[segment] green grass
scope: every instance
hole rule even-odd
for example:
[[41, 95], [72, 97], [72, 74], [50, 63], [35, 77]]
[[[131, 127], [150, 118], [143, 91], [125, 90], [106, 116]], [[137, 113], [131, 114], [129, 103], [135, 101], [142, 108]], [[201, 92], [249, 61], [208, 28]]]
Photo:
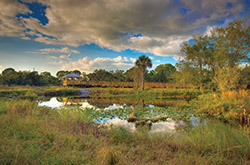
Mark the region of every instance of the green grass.
[[140, 100], [143, 99], [147, 100], [158, 99], [191, 99], [196, 97], [202, 93], [199, 90], [195, 89], [184, 89], [186, 90], [178, 89], [166, 89], [148, 88], [143, 91], [140, 90], [142, 89], [132, 88], [90, 88], [90, 97], [111, 97], [109, 98], [116, 97], [130, 99]]
[[3, 87], [4, 86], [0, 87], [0, 97], [12, 97], [29, 98], [34, 99], [38, 97], [39, 96], [61, 96], [74, 95], [79, 94], [79, 89], [77, 88], [66, 88], [58, 86], [49, 86], [41, 87], [21, 86]]
[[132, 133], [122, 128], [111, 128], [110, 130], [93, 123], [92, 120], [95, 116], [90, 116], [91, 110], [84, 111], [77, 109], [65, 110], [67, 111], [49, 109], [42, 107], [38, 107], [36, 102], [28, 100], [11, 100], [1, 100], [0, 107], [6, 111], [0, 115], [0, 164], [250, 164], [250, 137], [238, 127], [230, 125], [226, 125], [218, 121], [211, 120], [207, 120], [205, 126], [196, 127], [186, 132], [179, 133], [172, 135], [148, 134], [145, 132], [138, 132]]

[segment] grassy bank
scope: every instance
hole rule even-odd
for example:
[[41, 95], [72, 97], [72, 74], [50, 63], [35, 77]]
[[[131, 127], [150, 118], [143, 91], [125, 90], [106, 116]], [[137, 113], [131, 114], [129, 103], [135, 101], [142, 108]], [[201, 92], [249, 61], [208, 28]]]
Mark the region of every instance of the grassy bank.
[[147, 88], [143, 91], [142, 92], [140, 88], [90, 88], [90, 96], [93, 97], [116, 97], [134, 99], [143, 99], [147, 100], [154, 99], [172, 99], [170, 98], [177, 99], [188, 99], [196, 97], [202, 93], [198, 90], [194, 89], [184, 89], [186, 90], [178, 89], [167, 89], [151, 88]]
[[58, 96], [75, 95], [80, 94], [79, 89], [77, 88], [66, 88], [59, 86], [45, 86], [41, 87], [33, 86], [15, 86], [9, 87], [5, 86], [1, 86], [0, 89], [0, 97], [12, 97], [31, 98], [35, 98], [39, 96]]
[[190, 106], [200, 112], [205, 113], [215, 118], [229, 121], [233, 120], [234, 121], [236, 120], [246, 124], [250, 126], [250, 95], [249, 90], [240, 90], [236, 91], [227, 91], [219, 93], [209, 93], [201, 95], [196, 99], [195, 99], [190, 102]]
[[93, 123], [88, 111], [82, 113], [77, 109], [58, 111], [42, 107], [38, 107], [36, 102], [25, 100], [2, 100], [0, 104], [1, 109], [0, 122], [0, 164], [117, 164], [214, 164], [250, 164], [250, 138], [239, 128], [223, 124], [218, 121], [207, 121], [206, 126], [200, 126], [194, 128], [188, 132], [175, 136], [171, 135], [148, 134], [144, 132], [131, 133], [121, 128], [114, 128], [110, 130]]

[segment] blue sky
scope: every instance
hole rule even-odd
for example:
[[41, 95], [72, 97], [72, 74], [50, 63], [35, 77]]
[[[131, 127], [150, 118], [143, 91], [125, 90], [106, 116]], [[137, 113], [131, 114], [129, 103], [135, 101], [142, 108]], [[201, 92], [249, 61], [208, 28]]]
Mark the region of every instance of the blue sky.
[[196, 34], [206, 34], [208, 30], [220, 26], [224, 26], [228, 22], [239, 16], [245, 16], [249, 8], [250, 0], [221, 0], [217, 1], [199, 0], [88, 0], [63, 0], [59, 1], [49, 0], [0, 0], [0, 71], [8, 67], [12, 67], [18, 70], [25, 70], [48, 71], [54, 74], [61, 69], [66, 70], [72, 70], [77, 69], [88, 73], [96, 69], [114, 70], [119, 69], [127, 70], [133, 66], [135, 61], [139, 56], [144, 54], [150, 57], [153, 63], [153, 69], [159, 64], [170, 63], [174, 65], [181, 56], [180, 49], [180, 45], [183, 41], [188, 40]]

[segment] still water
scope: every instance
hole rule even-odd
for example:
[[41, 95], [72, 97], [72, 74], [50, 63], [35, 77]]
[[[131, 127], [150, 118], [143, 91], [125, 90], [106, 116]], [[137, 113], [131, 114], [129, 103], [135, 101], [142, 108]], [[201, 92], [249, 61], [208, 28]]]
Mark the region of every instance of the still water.
[[[46, 98], [46, 100], [42, 100], [38, 101], [38, 105], [62, 110], [66, 108], [78, 107], [84, 110], [87, 108], [91, 108], [94, 111], [102, 111], [103, 116], [96, 119], [95, 122], [105, 125], [108, 127], [122, 127], [132, 132], [138, 131], [141, 127], [148, 128], [148, 133], [173, 133], [182, 128], [198, 125], [200, 124], [200, 120], [196, 119], [195, 117], [191, 117], [191, 119], [188, 123], [181, 120], [174, 120], [170, 118], [166, 118], [165, 120], [161, 121], [156, 121], [152, 122], [147, 120], [146, 122], [128, 122], [126, 119], [130, 114], [124, 110], [133, 108], [132, 109], [136, 106], [147, 107], [147, 109], [160, 107], [162, 108], [170, 106], [174, 104], [185, 103], [185, 100], [170, 100], [162, 102], [158, 101], [148, 101], [140, 100], [140, 101], [116, 99], [112, 98], [113, 99], [107, 98], [93, 98], [71, 97], [54, 97], [50, 98]], [[151, 117], [151, 114], [155, 112], [149, 110], [146, 114], [147, 118]], [[156, 103], [154, 104], [147, 104], [149, 103]]]

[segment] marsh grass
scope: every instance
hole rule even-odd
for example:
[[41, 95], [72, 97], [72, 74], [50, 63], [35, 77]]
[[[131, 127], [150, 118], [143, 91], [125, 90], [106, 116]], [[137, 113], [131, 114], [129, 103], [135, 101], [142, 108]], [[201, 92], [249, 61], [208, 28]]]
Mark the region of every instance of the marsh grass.
[[212, 120], [208, 122], [207, 121], [207, 125], [194, 128], [194, 129], [187, 133], [182, 135], [181, 137], [176, 139], [174, 143], [181, 146], [186, 146], [184, 150], [189, 153], [196, 155], [200, 155], [204, 158], [206, 158], [207, 163], [211, 162], [215, 163], [224, 164], [239, 164], [238, 159], [245, 163], [250, 161], [250, 139], [248, 134], [244, 132], [239, 128], [230, 126], [220, 122], [216, 120]]
[[242, 115], [249, 116], [250, 114], [250, 96], [249, 91], [244, 90], [241, 90], [237, 91], [225, 91], [221, 93], [210, 93], [202, 95], [201, 94], [198, 98], [191, 101], [191, 106], [195, 109], [201, 112], [206, 113], [213, 117], [226, 120], [230, 122], [232, 120], [238, 120], [238, 121], [242, 120]]
[[62, 96], [71, 95], [80, 94], [80, 93], [79, 89], [75, 88], [66, 88], [58, 86], [47, 86], [43, 87], [25, 86], [14, 86], [10, 87], [0, 87], [0, 97], [16, 97], [25, 98], [29, 98], [33, 99], [38, 97], [39, 96]]
[[117, 150], [112, 147], [108, 146], [103, 146], [105, 147], [100, 147], [100, 148], [97, 154], [97, 159], [100, 165], [113, 165], [118, 163], [119, 159], [119, 155], [117, 151]]
[[206, 125], [195, 127], [189, 131], [183, 133], [173, 135], [169, 134], [164, 135], [160, 134], [149, 134], [145, 131], [132, 133], [123, 128], [112, 128], [109, 130], [92, 122], [89, 116], [91, 109], [84, 112], [77, 109], [59, 110], [38, 107], [36, 102], [28, 100], [17, 100], [13, 101], [7, 100], [1, 100], [1, 108], [6, 109], [6, 113], [0, 114], [0, 164], [250, 164], [250, 140], [249, 136], [237, 127], [224, 124], [214, 120], [206, 122]]
[[143, 99], [153, 99], [151, 98], [158, 99], [174, 98], [177, 99], [190, 98], [194, 98], [201, 94], [201, 93], [199, 90], [195, 89], [184, 89], [186, 90], [180, 89], [154, 89], [148, 88], [143, 91], [142, 91], [138, 88], [90, 88], [90, 93], [91, 91], [90, 97], [117, 97], [124, 98]]

